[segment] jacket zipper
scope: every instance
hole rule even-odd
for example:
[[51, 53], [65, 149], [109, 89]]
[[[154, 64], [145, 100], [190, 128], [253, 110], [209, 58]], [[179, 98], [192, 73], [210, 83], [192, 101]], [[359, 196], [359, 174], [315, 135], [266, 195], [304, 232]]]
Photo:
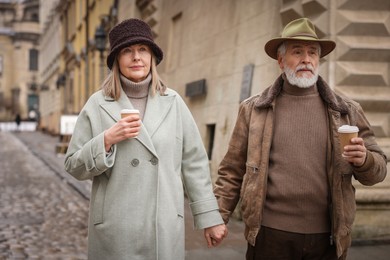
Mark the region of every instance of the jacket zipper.
[[329, 133], [329, 137], [327, 151], [327, 156], [330, 158], [327, 158], [328, 164], [327, 164], [329, 168], [327, 170], [329, 190], [329, 203], [330, 227], [331, 227], [329, 240], [331, 247], [334, 243], [334, 220], [333, 199], [333, 191], [332, 189], [333, 177], [331, 173], [333, 172], [333, 162], [332, 145], [333, 135], [332, 128], [330, 124], [331, 120], [330, 117], [332, 116], [332, 112], [329, 112], [329, 107], [327, 107], [328, 114], [327, 121], [328, 119], [327, 125], [328, 123]]

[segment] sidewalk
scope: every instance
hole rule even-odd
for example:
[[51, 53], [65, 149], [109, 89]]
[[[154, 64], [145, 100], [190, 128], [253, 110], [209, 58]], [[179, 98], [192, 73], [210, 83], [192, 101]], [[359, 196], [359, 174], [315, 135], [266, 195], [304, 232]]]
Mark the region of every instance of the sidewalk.
[[[193, 229], [192, 218], [188, 204], [186, 203], [185, 211], [186, 227], [186, 260], [236, 260], [245, 259], [246, 246], [246, 242], [243, 235], [244, 229], [243, 223], [234, 219], [229, 222], [228, 227], [229, 232], [228, 236], [218, 248], [208, 249], [203, 235], [203, 231]], [[46, 164], [65, 182], [71, 187], [80, 193], [84, 197], [89, 198], [90, 182], [81, 182], [74, 179], [64, 171], [63, 166], [64, 156], [55, 154], [55, 144], [59, 142], [59, 138], [48, 135], [41, 132], [14, 132], [15, 136], [25, 143], [30, 150]], [[385, 260], [390, 259], [390, 240], [384, 240], [380, 241], [367, 241], [359, 243], [359, 245], [353, 245], [349, 251], [348, 260]]]
[[4, 132], [15, 131], [35, 131], [37, 126], [37, 123], [32, 121], [22, 121], [19, 127], [17, 126], [16, 122], [0, 122], [0, 131], [6, 131]]

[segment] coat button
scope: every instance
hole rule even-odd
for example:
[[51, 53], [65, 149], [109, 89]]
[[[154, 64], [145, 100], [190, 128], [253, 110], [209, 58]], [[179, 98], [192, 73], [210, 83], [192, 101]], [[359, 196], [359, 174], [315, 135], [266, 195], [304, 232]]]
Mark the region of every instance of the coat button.
[[153, 157], [150, 161], [152, 165], [157, 165], [158, 161], [159, 160], [155, 157]]
[[139, 160], [137, 159], [133, 159], [131, 162], [131, 164], [132, 166], [137, 167], [139, 164]]

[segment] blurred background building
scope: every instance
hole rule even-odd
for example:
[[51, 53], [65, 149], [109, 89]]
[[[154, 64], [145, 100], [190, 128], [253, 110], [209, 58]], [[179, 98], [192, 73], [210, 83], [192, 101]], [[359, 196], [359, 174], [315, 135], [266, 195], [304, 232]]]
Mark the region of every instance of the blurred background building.
[[[12, 120], [17, 113], [21, 113], [23, 119], [39, 119], [39, 129], [54, 135], [61, 135], [60, 118], [67, 115], [77, 115], [90, 95], [99, 89], [108, 72], [105, 61], [109, 50], [107, 34], [116, 23], [131, 17], [143, 19], [152, 27], [155, 39], [164, 52], [164, 60], [158, 67], [160, 74], [169, 87], [179, 92], [185, 100], [196, 120], [209, 156], [213, 179], [215, 179], [218, 165], [225, 153], [236, 118], [239, 102], [269, 86], [280, 73], [277, 63], [265, 54], [263, 46], [270, 39], [278, 36], [287, 22], [300, 17], [308, 17], [315, 23], [319, 37], [333, 39], [337, 44], [337, 49], [321, 61], [320, 74], [337, 92], [343, 93], [360, 103], [375, 131], [378, 141], [390, 159], [390, 0], [150, 0], [0, 0], [0, 120]], [[357, 184], [358, 214], [354, 231], [355, 237], [380, 236], [390, 235], [390, 182], [386, 182], [371, 188], [363, 187]]]
[[39, 25], [39, 0], [22, 1], [2, 0], [0, 2], [0, 120], [5, 120], [14, 119], [16, 114], [21, 114], [22, 118], [36, 120], [39, 115], [38, 101], [39, 97], [38, 77], [39, 77], [38, 67], [39, 39], [41, 31]]

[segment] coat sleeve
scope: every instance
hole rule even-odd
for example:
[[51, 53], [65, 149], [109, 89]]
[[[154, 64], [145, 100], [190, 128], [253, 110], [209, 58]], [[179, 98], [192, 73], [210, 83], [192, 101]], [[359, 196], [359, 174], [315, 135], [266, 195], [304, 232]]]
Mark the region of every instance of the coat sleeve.
[[218, 177], [216, 181], [214, 192], [217, 198], [220, 209], [224, 222], [227, 223], [236, 207], [240, 197], [240, 192], [246, 168], [248, 141], [248, 114], [249, 112], [245, 103], [241, 103], [234, 129], [229, 143], [228, 150], [220, 164], [218, 170]]
[[189, 199], [191, 211], [194, 218], [194, 225], [196, 229], [201, 229], [221, 224], [223, 224], [216, 199], [214, 195], [210, 175], [208, 157], [201, 138], [196, 124], [190, 112], [182, 99], [179, 98], [181, 113], [181, 122], [183, 126], [183, 140], [182, 163], [181, 168], [184, 185]]
[[[81, 111], [78, 117], [72, 137], [69, 144], [65, 159], [65, 170], [74, 177], [79, 180], [83, 180], [92, 179], [93, 177], [101, 174], [113, 166], [116, 151], [115, 146], [112, 153], [107, 156], [105, 151], [104, 142], [104, 131], [96, 131], [99, 127], [100, 121], [97, 107], [93, 107], [95, 103], [90, 100]], [[95, 136], [93, 132], [99, 132], [95, 134]], [[93, 129], [94, 126], [97, 129]], [[93, 111], [92, 113], [88, 111]]]
[[363, 138], [365, 145], [367, 149], [367, 155], [365, 163], [360, 167], [354, 167], [354, 175], [357, 180], [364, 185], [368, 185], [370, 186], [380, 182], [384, 180], [387, 174], [387, 160], [386, 156], [375, 141], [374, 133], [367, 119], [364, 114], [362, 109], [360, 105], [356, 103], [353, 103], [355, 113], [353, 117], [359, 129], [359, 137]]

